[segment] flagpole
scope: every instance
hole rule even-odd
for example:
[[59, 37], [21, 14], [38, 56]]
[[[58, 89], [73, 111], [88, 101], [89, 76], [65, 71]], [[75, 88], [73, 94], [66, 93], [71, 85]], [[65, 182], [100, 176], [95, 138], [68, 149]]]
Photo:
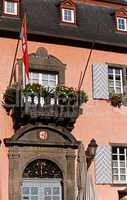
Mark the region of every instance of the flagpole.
[[17, 57], [18, 50], [20, 39], [18, 37], [18, 39], [15, 52], [13, 63], [12, 68], [11, 75], [9, 83], [9, 87], [11, 85], [14, 74], [16, 65], [15, 66], [15, 62]]
[[85, 68], [81, 79], [80, 82], [78, 89], [79, 92], [81, 88], [83, 83], [84, 79], [87, 69], [91, 56], [95, 43], [95, 39], [92, 44], [91, 50], [90, 50], [89, 54]]
[[99, 31], [99, 23], [98, 23], [96, 28], [96, 32], [95, 37], [92, 42], [92, 44], [87, 60], [87, 64], [86, 62], [85, 68], [83, 73], [78, 87], [78, 91], [80, 91], [81, 88], [84, 80], [85, 76], [89, 63], [93, 50], [95, 45], [96, 37], [96, 36]]

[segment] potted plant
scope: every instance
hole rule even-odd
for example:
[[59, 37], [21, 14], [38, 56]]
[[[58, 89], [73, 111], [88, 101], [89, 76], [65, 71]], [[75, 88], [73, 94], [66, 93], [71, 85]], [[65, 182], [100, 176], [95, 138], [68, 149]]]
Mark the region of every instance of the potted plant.
[[7, 88], [3, 96], [3, 100], [2, 104], [3, 102], [3, 106], [9, 115], [10, 111], [10, 110], [14, 108], [16, 103], [16, 92], [17, 84], [14, 84], [8, 87]]
[[34, 84], [27, 84], [25, 88], [24, 90], [23, 88], [23, 94], [26, 96], [34, 96], [39, 95], [42, 87], [41, 85], [37, 83], [32, 83]]
[[67, 105], [69, 101], [70, 104], [73, 104], [76, 100], [76, 94], [75, 90], [71, 87], [69, 87], [62, 85], [60, 85], [56, 87], [56, 95], [58, 96], [59, 100], [59, 104], [63, 105]]
[[80, 92], [79, 90], [79, 102], [80, 104], [85, 103], [88, 101], [88, 95], [86, 93], [86, 91], [85, 93], [82, 89]]
[[82, 90], [83, 91], [78, 91], [73, 88], [74, 87], [69, 87], [62, 85], [60, 85], [56, 87], [56, 93], [59, 97], [59, 103], [65, 105], [68, 103], [71, 105], [74, 105], [78, 99], [76, 98], [79, 98], [79, 104], [86, 103], [88, 100], [88, 95]]
[[58, 87], [57, 85], [55, 92], [58, 97], [58, 103], [61, 105], [66, 105], [68, 102], [67, 94], [68, 95], [67, 87], [63, 85], [59, 85]]
[[113, 93], [111, 96], [111, 105], [115, 107], [120, 107], [122, 102], [122, 94]]

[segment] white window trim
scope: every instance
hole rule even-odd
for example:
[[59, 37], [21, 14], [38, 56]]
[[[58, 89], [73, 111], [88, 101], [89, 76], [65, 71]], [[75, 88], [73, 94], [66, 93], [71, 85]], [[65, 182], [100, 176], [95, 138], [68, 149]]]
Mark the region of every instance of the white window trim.
[[[127, 31], [127, 19], [126, 18], [118, 17], [117, 18], [117, 29], [121, 31]], [[119, 19], [120, 19], [124, 20], [125, 28], [126, 29], [123, 29], [119, 28]]]
[[[17, 2], [5, 1], [4, 2], [4, 13], [6, 14], [13, 15], [17, 15], [18, 14], [17, 10], [18, 12], [18, 3]], [[7, 9], [7, 4], [10, 3], [10, 2], [14, 4], [14, 12], [8, 12]]]
[[[120, 86], [121, 94], [123, 94], [123, 77], [122, 70], [123, 69], [119, 68], [120, 72]], [[115, 72], [116, 68], [113, 68], [113, 86], [115, 93], [117, 93], [116, 88], [117, 88], [116, 85], [116, 73]], [[109, 66], [109, 68], [110, 68], [110, 67]], [[109, 75], [109, 74], [108, 73], [108, 75]]]
[[[125, 156], [125, 161], [124, 159], [125, 167], [125, 174], [121, 174], [120, 171], [120, 167], [121, 169], [120, 165], [120, 161], [119, 156], [121, 155], [119, 151], [120, 146], [117, 147], [116, 145], [117, 151], [118, 152], [114, 154], [113, 152], [112, 155], [117, 155], [118, 160], [117, 158], [118, 166], [119, 167], [112, 167], [112, 171], [114, 168], [118, 169], [118, 173], [114, 173], [113, 175], [117, 175], [118, 176], [118, 180], [113, 180], [113, 183], [116, 184], [127, 184], [127, 162], [126, 164], [127, 160], [126, 155], [127, 147], [125, 146], [124, 150], [124, 154], [121, 154]], [[125, 181], [121, 180], [120, 175], [124, 175], [125, 177]], [[123, 166], [122, 168], [124, 168]]]
[[[44, 199], [45, 195], [44, 192], [44, 188], [48, 187], [49, 188], [54, 189], [52, 188], [57, 187], [59, 188], [59, 192], [58, 196], [57, 193], [56, 195], [54, 193], [54, 196], [57, 196], [59, 197], [59, 200], [62, 200], [62, 192], [61, 179], [57, 178], [47, 178], [49, 179], [44, 178], [40, 179], [42, 178], [36, 178], [32, 179], [28, 178], [29, 179], [23, 179], [23, 181], [21, 191], [22, 197], [21, 199], [23, 200], [24, 199], [23, 196], [29, 196], [29, 194], [27, 195], [23, 194], [23, 188], [26, 187], [30, 188], [32, 187], [36, 187], [38, 188], [38, 192], [37, 195], [32, 195], [34, 196], [38, 196], [38, 199]], [[51, 193], [50, 195], [52, 198], [53, 194], [53, 193]], [[32, 196], [31, 193], [30, 196]]]
[[[62, 20], [63, 22], [74, 23], [74, 10], [70, 9], [66, 8], [68, 9], [62, 9]], [[67, 10], [71, 11], [71, 20], [66, 20], [64, 17], [64, 11]]]
[[[44, 73], [43, 72], [41, 73], [35, 72], [36, 73], [38, 73], [39, 77], [38, 78], [38, 84], [43, 85], [42, 80], [43, 75]], [[56, 86], [58, 85], [58, 74], [54, 74], [55, 78]], [[31, 77], [34, 73], [34, 72], [31, 72], [30, 71], [30, 75]], [[52, 74], [49, 72], [50, 73], [46, 73], [48, 75]], [[48, 76], [47, 82], [48, 81], [50, 81]], [[32, 80], [30, 83], [32, 84]], [[45, 87], [46, 87], [46, 86], [45, 85]], [[49, 85], [49, 87], [50, 87], [50, 86]], [[53, 88], [53, 87], [52, 86], [52, 88]]]

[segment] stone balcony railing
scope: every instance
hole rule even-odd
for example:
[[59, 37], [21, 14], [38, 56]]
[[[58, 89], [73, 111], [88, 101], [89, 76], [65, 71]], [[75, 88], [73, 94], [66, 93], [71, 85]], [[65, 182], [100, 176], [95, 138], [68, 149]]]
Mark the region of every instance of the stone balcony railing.
[[52, 97], [45, 97], [47, 98], [36, 96], [25, 96], [20, 94], [16, 99], [16, 103], [13, 107], [11, 113], [13, 120], [14, 124], [14, 128], [18, 128], [23, 125], [27, 123], [34, 123], [38, 122], [42, 123], [52, 123], [63, 126], [70, 130], [72, 130], [74, 126], [74, 124], [79, 115], [82, 111], [80, 107], [80, 104], [78, 96], [75, 98], [63, 98], [58, 96]]
[[61, 97], [56, 96], [51, 98], [52, 97], [43, 98], [45, 97], [31, 96], [23, 96], [22, 99], [22, 115], [28, 115], [32, 118], [36, 118], [47, 119], [45, 118], [52, 119], [63, 120], [67, 119], [72, 121], [72, 120], [77, 118], [79, 114], [80, 109], [79, 108], [79, 104], [78, 97], [75, 99], [64, 99]]
[[[49, 91], [41, 86], [36, 84], [30, 85], [31, 84], [27, 85], [25, 89], [23, 89], [17, 85], [11, 86], [6, 89], [3, 99], [3, 105], [5, 108], [8, 114], [11, 114], [14, 124], [14, 128], [17, 128], [16, 129], [29, 123], [36, 123], [36, 122], [49, 124], [53, 123], [69, 129], [72, 129], [76, 120], [81, 112], [81, 111], [80, 107], [83, 102], [87, 102], [88, 98], [85, 92], [78, 92], [70, 88], [64, 86], [56, 87], [58, 88], [54, 91]], [[36, 92], [35, 90], [36, 87]]]

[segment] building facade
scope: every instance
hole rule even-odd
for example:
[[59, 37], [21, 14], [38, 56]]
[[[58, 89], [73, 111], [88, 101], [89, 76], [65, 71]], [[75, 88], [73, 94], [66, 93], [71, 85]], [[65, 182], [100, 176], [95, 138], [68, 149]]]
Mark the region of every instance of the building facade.
[[[0, 200], [37, 200], [41, 198], [45, 200], [74, 200], [76, 197], [75, 165], [76, 159], [76, 153], [81, 140], [86, 148], [92, 138], [96, 139], [98, 145], [96, 156], [89, 169], [92, 175], [95, 184], [97, 200], [108, 199], [118, 200], [126, 196], [127, 172], [127, 138], [126, 133], [127, 123], [127, 105], [126, 101], [127, 85], [127, 36], [127, 2], [122, 0], [116, 1], [111, 0], [99, 1], [91, 0], [72, 1], [46, 0], [38, 1], [19, 0], [9, 1], [4, 0], [0, 2], [0, 53], [1, 57], [0, 62], [0, 86], [1, 98], [0, 113], [0, 125], [1, 129], [0, 136], [1, 143], [0, 148]], [[49, 102], [42, 98], [37, 99], [33, 97], [25, 99], [22, 106], [21, 99], [20, 89], [24, 87], [24, 76], [22, 64], [22, 49], [20, 41], [15, 64], [16, 64], [12, 84], [16, 81], [18, 84], [17, 96], [16, 101], [19, 105], [15, 109], [8, 114], [3, 106], [3, 95], [9, 85], [17, 42], [20, 33], [21, 21], [25, 12], [27, 15], [27, 29], [29, 60], [29, 80], [31, 84], [35, 83], [49, 87], [51, 92], [58, 85], [64, 85], [78, 89], [79, 81], [86, 67], [85, 75], [81, 89], [88, 93], [89, 101], [85, 104], [79, 104], [76, 99], [73, 104], [69, 103], [69, 110], [63, 105], [59, 106], [60, 102], [57, 97]], [[90, 55], [90, 58], [87, 66], [88, 56]], [[47, 107], [42, 108], [45, 103]]]

